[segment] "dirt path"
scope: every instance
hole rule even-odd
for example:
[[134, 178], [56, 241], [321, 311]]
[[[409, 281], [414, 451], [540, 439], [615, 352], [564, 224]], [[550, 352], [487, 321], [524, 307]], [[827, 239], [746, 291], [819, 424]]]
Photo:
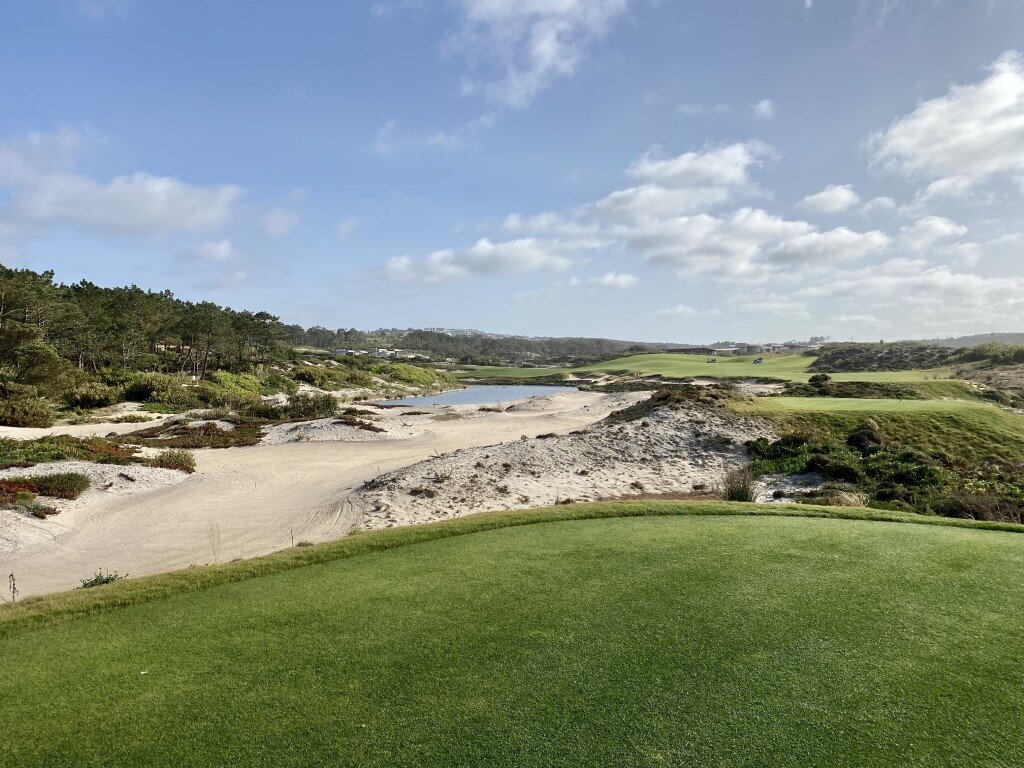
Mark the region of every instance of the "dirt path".
[[[422, 433], [408, 439], [353, 442], [301, 442], [196, 452], [198, 472], [176, 484], [155, 488], [130, 497], [96, 497], [70, 511], [51, 535], [37, 537], [18, 550], [0, 555], [0, 574], [15, 573], [22, 597], [72, 588], [101, 568], [137, 576], [269, 553], [302, 541], [318, 542], [341, 537], [361, 521], [361, 512], [344, 499], [367, 480], [436, 455], [470, 447], [496, 444], [547, 433], [566, 433], [598, 421], [621, 404], [621, 397], [578, 392], [543, 398], [533, 407], [492, 414], [463, 409], [464, 418], [436, 419], [436, 413], [413, 417], [421, 420]], [[385, 412], [380, 421], [410, 421], [399, 412]]]

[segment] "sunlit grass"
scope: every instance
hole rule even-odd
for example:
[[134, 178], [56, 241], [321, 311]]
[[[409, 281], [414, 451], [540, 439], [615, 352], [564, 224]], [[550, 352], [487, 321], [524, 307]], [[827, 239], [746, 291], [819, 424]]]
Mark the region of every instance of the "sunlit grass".
[[[614, 518], [616, 504], [528, 513], [535, 524], [490, 529], [471, 518], [441, 529], [356, 536], [351, 556], [163, 598], [62, 623], [58, 617], [0, 642], [0, 713], [7, 724], [0, 761], [9, 765], [175, 766], [208, 765], [472, 766], [683, 765], [775, 766], [1014, 765], [1024, 746], [1020, 637], [1024, 629], [1021, 537], [954, 525], [897, 525], [861, 520], [749, 516], [749, 505], [669, 505], [618, 505], [642, 517]], [[130, 581], [79, 593], [79, 601], [133, 593]], [[339, 550], [337, 544], [309, 548], [308, 558]], [[565, 519], [590, 512], [598, 519]]]

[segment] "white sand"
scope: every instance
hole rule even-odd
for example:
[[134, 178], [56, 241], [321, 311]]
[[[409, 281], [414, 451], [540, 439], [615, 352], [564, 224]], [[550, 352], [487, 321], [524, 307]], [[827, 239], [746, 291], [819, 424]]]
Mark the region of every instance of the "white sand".
[[60, 536], [81, 526], [96, 512], [102, 512], [111, 502], [146, 494], [157, 489], [183, 482], [189, 475], [180, 471], [133, 465], [124, 466], [77, 461], [42, 463], [30, 468], [12, 468], [0, 471], [0, 478], [38, 476], [66, 472], [82, 473], [90, 477], [91, 485], [77, 500], [41, 498], [40, 501], [59, 510], [60, 514], [42, 520], [16, 511], [0, 510], [0, 561], [28, 551], [51, 548]]
[[773, 429], [764, 421], [739, 416], [720, 408], [690, 406], [680, 410], [662, 409], [644, 419], [623, 424], [602, 423], [581, 433], [463, 450], [415, 464], [375, 480], [371, 487], [354, 494], [350, 501], [364, 512], [363, 528], [372, 529], [430, 522], [482, 511], [545, 506], [569, 500], [584, 501], [616, 496], [686, 492], [718, 486], [725, 472], [746, 462], [744, 442], [759, 437], [773, 437]]
[[[560, 394], [548, 399], [543, 409], [492, 413], [461, 407], [462, 418], [437, 420], [434, 415], [449, 413], [455, 409], [428, 409], [432, 415], [407, 417], [402, 409], [379, 409], [379, 424], [390, 430], [407, 422], [423, 432], [403, 439], [348, 440], [345, 436], [325, 442], [312, 436], [307, 440], [229, 449], [195, 451], [199, 471], [192, 475], [172, 474], [177, 482], [118, 493], [83, 495], [73, 510], [37, 523], [45, 529], [12, 535], [10, 548], [0, 551], [0, 574], [15, 573], [22, 596], [69, 589], [102, 567], [136, 576], [268, 553], [301, 541], [323, 541], [341, 537], [361, 521], [361, 514], [346, 499], [369, 479], [439, 454], [554, 432], [562, 434], [586, 427], [643, 395], [607, 395], [577, 392]], [[103, 467], [115, 473], [124, 468]]]

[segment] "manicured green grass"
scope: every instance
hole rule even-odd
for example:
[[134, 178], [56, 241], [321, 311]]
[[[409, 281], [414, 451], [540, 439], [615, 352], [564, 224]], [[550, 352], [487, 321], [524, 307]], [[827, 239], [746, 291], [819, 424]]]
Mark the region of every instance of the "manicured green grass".
[[781, 428], [800, 431], [829, 431], [846, 436], [869, 419], [875, 420], [885, 436], [931, 454], [942, 452], [952, 457], [974, 462], [995, 458], [1008, 462], [1024, 462], [1024, 417], [986, 403], [960, 400], [900, 400], [772, 397], [734, 405], [737, 409], [762, 415], [778, 423]]
[[[8, 724], [0, 753], [3, 765], [288, 766], [770, 766], [1017, 765], [1024, 750], [1021, 637], [1024, 555], [1019, 536], [962, 525], [896, 525], [858, 520], [753, 515], [754, 505], [645, 504], [603, 505], [473, 518], [445, 525], [361, 535], [348, 541], [256, 561], [257, 568], [287, 567], [286, 557], [328, 558], [326, 562], [111, 610], [109, 596], [190, 583], [177, 574], [33, 602], [53, 609], [33, 631], [22, 627], [0, 643], [0, 714]], [[97, 614], [62, 624], [56, 607], [101, 605]], [[925, 518], [847, 511], [883, 520], [930, 522]], [[248, 572], [253, 563], [193, 572], [197, 574]], [[827, 510], [803, 509], [800, 514], [833, 515]]]
[[[498, 378], [535, 378], [545, 376], [602, 372], [629, 372], [644, 375], [659, 375], [671, 378], [713, 377], [718, 378], [751, 378], [762, 377], [793, 381], [806, 381], [811, 374], [806, 370], [815, 358], [799, 355], [765, 356], [763, 364], [753, 365], [754, 356], [720, 357], [716, 364], [708, 364], [706, 356], [674, 354], [646, 354], [620, 358], [593, 365], [573, 369], [559, 368], [474, 367], [457, 375], [479, 379]], [[834, 374], [836, 380], [855, 381], [914, 382], [948, 377], [948, 372], [941, 370], [929, 371], [868, 372]]]

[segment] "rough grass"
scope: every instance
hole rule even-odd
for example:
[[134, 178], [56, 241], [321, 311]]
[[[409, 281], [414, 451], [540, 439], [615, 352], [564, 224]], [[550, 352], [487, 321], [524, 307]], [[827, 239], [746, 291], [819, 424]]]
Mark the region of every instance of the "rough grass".
[[186, 450], [174, 449], [171, 449], [162, 451], [148, 461], [149, 465], [154, 467], [184, 471], [188, 473], [194, 472], [196, 468], [196, 462], [194, 456]]
[[792, 509], [761, 516], [751, 504], [596, 504], [520, 514], [487, 515], [435, 526], [360, 535], [336, 544], [299, 548], [255, 561], [118, 583], [0, 610], [0, 668], [18, 672], [0, 677], [0, 715], [8, 724], [1, 760], [10, 765], [541, 766], [770, 766], [1017, 765], [1024, 748], [1021, 652], [1024, 553], [1019, 538], [969, 525], [886, 525], [860, 519], [923, 520], [858, 510], [797, 510], [827, 519], [791, 518]]
[[118, 445], [100, 438], [80, 439], [69, 436], [53, 436], [32, 440], [0, 439], [0, 469], [15, 467], [28, 467], [40, 463], [65, 460], [80, 460], [104, 463], [127, 464], [132, 462], [137, 449], [133, 447]]
[[887, 437], [931, 455], [946, 455], [952, 459], [972, 463], [992, 461], [1014, 464], [1024, 462], [1024, 417], [985, 403], [948, 400], [894, 400], [833, 398], [799, 398], [777, 397], [737, 403], [732, 406], [744, 413], [755, 413], [776, 422], [781, 429], [813, 434], [818, 433], [845, 435], [858, 429], [868, 419], [874, 420]]
[[[815, 358], [798, 355], [785, 355], [772, 358], [766, 356], [763, 364], [753, 365], [754, 356], [722, 357], [714, 364], [708, 364], [706, 356], [673, 354], [646, 354], [625, 357], [575, 369], [552, 368], [474, 367], [458, 372], [459, 377], [479, 379], [531, 379], [549, 376], [584, 375], [596, 373], [631, 373], [646, 376], [656, 375], [669, 378], [770, 378], [782, 380], [806, 382], [813, 372], [808, 370]], [[889, 371], [834, 374], [833, 379], [840, 381], [912, 382], [948, 378], [948, 370], [930, 370]]]
[[89, 477], [81, 473], [65, 472], [42, 475], [26, 476], [13, 476], [0, 479], [0, 492], [11, 493], [18, 491], [26, 491], [37, 495], [65, 499], [77, 499], [90, 485]]

